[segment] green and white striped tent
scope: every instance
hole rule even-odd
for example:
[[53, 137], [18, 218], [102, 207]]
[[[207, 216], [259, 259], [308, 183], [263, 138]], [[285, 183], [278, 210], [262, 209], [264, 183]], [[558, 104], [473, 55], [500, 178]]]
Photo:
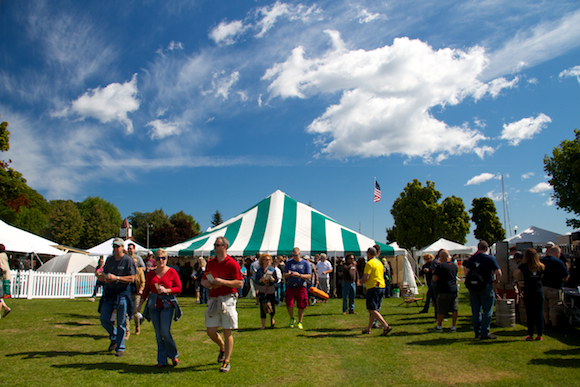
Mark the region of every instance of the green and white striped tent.
[[[299, 247], [303, 254], [326, 253], [330, 256], [343, 256], [349, 252], [359, 256], [364, 256], [367, 249], [377, 242], [343, 226], [331, 218], [310, 207], [291, 198], [279, 190], [248, 210], [192, 239], [167, 248], [168, 254], [174, 256], [209, 256], [213, 254], [213, 245], [216, 238], [223, 235], [231, 242], [227, 253], [232, 256], [241, 256], [254, 255], [259, 252], [274, 255], [290, 255], [293, 247]], [[385, 244], [379, 243], [382, 255], [393, 255], [402, 253]]]

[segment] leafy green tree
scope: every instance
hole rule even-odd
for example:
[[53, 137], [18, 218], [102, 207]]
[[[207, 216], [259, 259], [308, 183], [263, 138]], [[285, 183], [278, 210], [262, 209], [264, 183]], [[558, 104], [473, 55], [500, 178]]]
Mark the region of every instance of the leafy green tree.
[[394, 203], [391, 212], [394, 219], [394, 223], [393, 227], [387, 230], [387, 238], [389, 242], [397, 242], [401, 247], [408, 248], [416, 247], [421, 248], [428, 245], [440, 237], [438, 221], [439, 221], [442, 213], [442, 209], [438, 202], [441, 197], [441, 193], [435, 189], [435, 184], [427, 180], [425, 188], [416, 178], [412, 182], [408, 183]]
[[223, 223], [222, 214], [218, 211], [220, 210], [216, 210], [212, 217], [212, 221], [211, 222], [214, 227], [219, 225], [219, 224]]
[[51, 201], [52, 209], [50, 216], [50, 230], [55, 241], [61, 244], [69, 246], [77, 246], [80, 241], [83, 234], [83, 218], [76, 204], [70, 200], [65, 201]]
[[445, 238], [464, 245], [467, 241], [466, 236], [469, 232], [470, 226], [470, 219], [468, 213], [466, 212], [464, 203], [462, 199], [454, 196], [444, 198], [442, 204], [443, 215], [440, 222], [441, 232], [441, 236]]
[[10, 133], [7, 128], [8, 127], [8, 123], [4, 121], [4, 122], [0, 123], [0, 151], [4, 152], [9, 150], [9, 137]]
[[177, 233], [174, 227], [171, 223], [165, 223], [160, 226], [153, 229], [153, 231], [150, 236], [150, 246], [153, 248], [161, 247], [165, 247], [173, 245], [179, 242]]
[[192, 238], [200, 234], [200, 226], [191, 215], [186, 214], [182, 211], [174, 214], [170, 217], [170, 222], [174, 227], [177, 235], [178, 243]]
[[490, 246], [496, 242], [505, 239], [505, 231], [497, 215], [497, 211], [494, 203], [492, 199], [485, 197], [481, 198], [474, 198], [472, 202], [472, 209], [469, 211], [472, 215], [471, 220], [475, 223], [476, 227], [474, 233], [475, 238], [479, 240], [485, 240]]
[[[559, 146], [554, 148], [551, 158], [547, 154], [544, 159], [544, 171], [551, 177], [549, 181], [554, 190], [554, 195], [556, 206], [565, 210], [565, 211], [576, 215], [580, 215], [580, 130], [574, 129], [575, 139], [562, 141]], [[566, 224], [571, 227], [580, 228], [580, 220], [576, 219], [567, 219]]]
[[401, 247], [408, 248], [414, 247], [420, 249], [434, 242], [442, 237], [461, 243], [465, 243], [469, 228], [469, 216], [466, 212], [462, 199], [453, 196], [444, 199], [440, 205], [439, 201], [443, 195], [435, 189], [435, 183], [427, 181], [425, 186], [415, 178], [413, 182], [409, 182], [394, 203], [391, 212], [394, 219], [394, 224], [392, 228], [387, 229], [387, 242], [397, 242]]
[[116, 206], [99, 197], [88, 197], [82, 202], [77, 204], [84, 221], [84, 231], [81, 242], [81, 246], [86, 247], [90, 247], [100, 243], [112, 237], [118, 236], [120, 227], [123, 220]]

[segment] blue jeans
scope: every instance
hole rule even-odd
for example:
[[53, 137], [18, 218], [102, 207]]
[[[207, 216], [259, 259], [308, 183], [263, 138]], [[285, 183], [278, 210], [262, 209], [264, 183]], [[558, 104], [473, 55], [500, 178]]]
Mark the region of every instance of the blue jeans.
[[433, 296], [433, 289], [429, 284], [427, 294], [426, 293], [426, 298], [423, 310], [424, 312], [428, 312]]
[[167, 359], [169, 358], [173, 360], [179, 356], [175, 342], [170, 331], [174, 313], [174, 307], [164, 308], [158, 308], [149, 308], [152, 324], [153, 324], [156, 336], [158, 353], [157, 358], [157, 363], [163, 365], [167, 365], [168, 363]]
[[490, 326], [492, 317], [495, 298], [492, 284], [488, 284], [484, 290], [480, 291], [469, 291], [472, 313], [472, 323], [474, 330], [476, 336], [485, 337], [489, 336], [490, 332]]
[[207, 304], [208, 302], [208, 292], [209, 290], [203, 286], [200, 286], [200, 304]]
[[348, 312], [353, 312], [355, 307], [354, 303], [356, 294], [356, 283], [352, 282], [342, 281], [342, 292], [343, 304], [342, 308], [343, 312], [350, 311]]
[[110, 341], [117, 344], [117, 351], [125, 351], [125, 340], [127, 329], [126, 325], [127, 303], [125, 297], [121, 297], [116, 312], [117, 328], [114, 324], [115, 318], [113, 314], [114, 306], [114, 300], [103, 300], [101, 307], [101, 311], [100, 320], [102, 325], [109, 334]]
[[104, 282], [99, 281], [97, 280], [95, 284], [94, 290], [92, 295], [91, 298], [95, 298], [98, 292], [98, 290], [104, 287]]

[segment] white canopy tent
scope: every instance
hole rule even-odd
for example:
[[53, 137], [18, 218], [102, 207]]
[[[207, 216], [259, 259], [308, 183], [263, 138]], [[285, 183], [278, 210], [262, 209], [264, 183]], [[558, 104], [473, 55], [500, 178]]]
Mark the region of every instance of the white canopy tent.
[[458, 254], [462, 254], [471, 255], [476, 251], [473, 247], [467, 246], [448, 240], [444, 238], [440, 238], [439, 240], [426, 247], [422, 249], [417, 251], [416, 254], [419, 257], [423, 255], [428, 253], [436, 255], [439, 250], [444, 249], [448, 251], [451, 255]]
[[59, 255], [63, 252], [54, 247], [59, 244], [39, 236], [10, 225], [0, 220], [0, 243], [4, 244], [7, 251], [21, 253], [32, 253], [48, 255]]
[[513, 245], [518, 243], [529, 242], [535, 245], [546, 245], [550, 241], [556, 243], [559, 234], [534, 226], [530, 226], [530, 227], [516, 235], [504, 240], [510, 245]]
[[41, 266], [37, 271], [44, 272], [56, 272], [68, 274], [81, 272], [90, 273], [94, 273], [98, 263], [98, 259], [95, 257], [77, 253], [67, 253], [54, 257]]
[[[112, 255], [113, 251], [113, 242], [114, 238], [111, 238], [91, 248], [86, 250], [91, 256], [105, 256]], [[124, 240], [125, 250], [127, 250], [128, 245], [131, 243], [135, 244], [136, 254], [141, 255], [145, 254], [150, 251], [144, 247], [135, 242], [131, 240]]]

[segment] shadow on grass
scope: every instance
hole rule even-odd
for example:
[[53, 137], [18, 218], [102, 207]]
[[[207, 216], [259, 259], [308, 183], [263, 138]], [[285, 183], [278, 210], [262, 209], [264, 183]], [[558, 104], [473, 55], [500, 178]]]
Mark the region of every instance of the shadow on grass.
[[4, 355], [7, 357], [11, 357], [24, 356], [23, 359], [29, 359], [52, 358], [61, 356], [63, 357], [80, 356], [84, 356], [88, 355], [93, 356], [102, 356], [103, 354], [109, 352], [90, 352], [68, 351], [32, 351], [30, 352], [24, 352], [8, 354]]
[[57, 335], [57, 337], [67, 337], [86, 338], [90, 338], [96, 340], [108, 339], [109, 338], [103, 335], [99, 335], [81, 334], [59, 334], [61, 335]]
[[63, 313], [58, 313], [59, 315], [70, 318], [75, 319], [90, 319], [99, 320], [100, 317], [95, 308], [95, 314], [91, 314], [87, 315], [83, 314]]
[[128, 374], [149, 374], [172, 373], [194, 372], [211, 371], [216, 371], [216, 364], [214, 363], [201, 364], [192, 366], [184, 367], [180, 366], [176, 368], [171, 366], [161, 368], [157, 368], [153, 366], [128, 364], [126, 363], [102, 362], [101, 363], [85, 364], [82, 363], [74, 364], [52, 365], [51, 367], [64, 369], [66, 368], [84, 370], [98, 370], [119, 371], [119, 373]]
[[99, 326], [101, 325], [100, 322], [90, 323], [85, 323], [70, 321], [66, 321], [68, 322], [56, 322], [55, 325], [65, 325], [79, 327], [95, 326]]
[[[576, 356], [580, 355], [580, 348], [572, 348], [574, 349], [560, 350], [549, 350], [544, 353], [547, 355], [555, 355], [572, 356]], [[579, 364], [580, 366], [580, 361]]]
[[532, 359], [528, 364], [537, 365], [546, 365], [551, 367], [566, 368], [580, 368], [580, 361], [576, 358], [572, 359], [568, 358], [551, 358], [547, 359]]

